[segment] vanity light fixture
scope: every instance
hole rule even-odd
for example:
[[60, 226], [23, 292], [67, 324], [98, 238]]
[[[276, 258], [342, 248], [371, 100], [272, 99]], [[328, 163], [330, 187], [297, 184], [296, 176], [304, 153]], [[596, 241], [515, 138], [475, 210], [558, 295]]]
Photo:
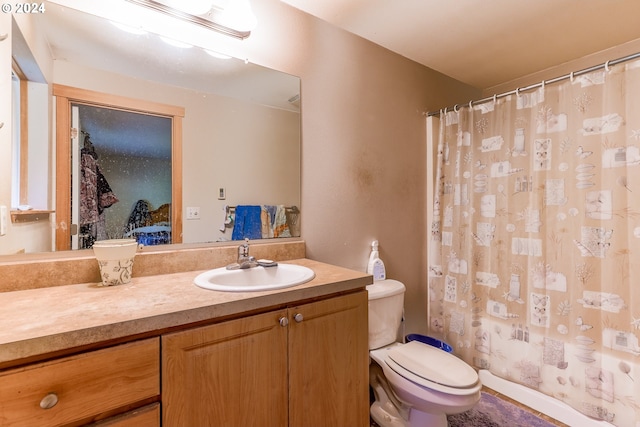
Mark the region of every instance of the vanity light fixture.
[[168, 6], [188, 14], [195, 15], [203, 15], [211, 11], [213, 7], [213, 2], [210, 0], [164, 0], [164, 3]]
[[[249, 0], [228, 0], [224, 7], [216, 4], [221, 0], [196, 1], [172, 0], [126, 0], [129, 2], [146, 7], [165, 14], [215, 31], [241, 40], [249, 37], [258, 22], [252, 11]], [[186, 7], [188, 3], [198, 3], [199, 7]]]

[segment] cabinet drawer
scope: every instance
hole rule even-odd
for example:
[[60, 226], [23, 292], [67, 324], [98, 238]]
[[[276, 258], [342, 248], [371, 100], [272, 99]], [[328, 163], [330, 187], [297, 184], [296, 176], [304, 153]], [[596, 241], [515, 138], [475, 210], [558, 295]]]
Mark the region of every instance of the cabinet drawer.
[[[14, 369], [0, 373], [0, 426], [24, 426], [28, 425], [49, 426], [57, 426], [78, 421], [89, 421], [97, 415], [130, 404], [159, 395], [159, 338], [149, 339]], [[41, 405], [45, 407], [48, 399], [50, 408], [44, 410]]]
[[139, 408], [90, 425], [89, 427], [160, 427], [160, 403], [154, 403], [141, 408]]

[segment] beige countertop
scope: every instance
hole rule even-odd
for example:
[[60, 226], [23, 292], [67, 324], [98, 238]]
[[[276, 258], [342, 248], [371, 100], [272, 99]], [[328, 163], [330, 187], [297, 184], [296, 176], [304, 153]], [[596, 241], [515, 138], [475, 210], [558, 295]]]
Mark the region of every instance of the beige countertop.
[[193, 280], [201, 271], [195, 271], [134, 278], [126, 285], [103, 287], [96, 283], [67, 285], [0, 293], [0, 367], [6, 367], [25, 360], [37, 360], [38, 356], [111, 341], [116, 341], [127, 337], [154, 333], [185, 325], [256, 311], [361, 288], [372, 283], [372, 277], [364, 273], [306, 259], [298, 259], [285, 262], [307, 266], [315, 271], [315, 278], [307, 283], [286, 289], [258, 292], [220, 292], [199, 288], [193, 284]]

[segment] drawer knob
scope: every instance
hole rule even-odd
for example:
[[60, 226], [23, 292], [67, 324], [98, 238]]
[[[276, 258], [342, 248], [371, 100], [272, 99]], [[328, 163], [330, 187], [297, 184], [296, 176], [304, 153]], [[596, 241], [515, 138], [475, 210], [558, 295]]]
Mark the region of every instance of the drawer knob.
[[298, 313], [294, 315], [294, 320], [298, 323], [302, 322], [304, 319], [303, 315], [300, 313]]
[[288, 324], [289, 323], [288, 318], [283, 316], [279, 319], [279, 323], [282, 327], [286, 327]]
[[42, 399], [40, 403], [40, 407], [43, 409], [50, 409], [54, 407], [58, 402], [58, 398], [57, 394], [52, 392], [48, 394]]

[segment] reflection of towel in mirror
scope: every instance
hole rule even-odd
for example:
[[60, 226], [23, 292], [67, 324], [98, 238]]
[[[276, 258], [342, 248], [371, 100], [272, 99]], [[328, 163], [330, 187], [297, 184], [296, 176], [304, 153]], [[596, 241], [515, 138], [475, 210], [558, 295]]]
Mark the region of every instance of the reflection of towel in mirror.
[[232, 240], [241, 240], [246, 238], [253, 239], [259, 239], [262, 237], [261, 222], [261, 206], [256, 206], [242, 205], [236, 207], [234, 228], [232, 235]]
[[262, 230], [262, 238], [273, 238], [274, 236], [273, 224], [275, 223], [275, 219], [277, 210], [277, 206], [271, 205], [263, 205], [261, 214]]
[[286, 208], [282, 205], [278, 205], [276, 211], [274, 220], [272, 224], [273, 232], [273, 237], [291, 237], [291, 235], [287, 221], [286, 216]]

